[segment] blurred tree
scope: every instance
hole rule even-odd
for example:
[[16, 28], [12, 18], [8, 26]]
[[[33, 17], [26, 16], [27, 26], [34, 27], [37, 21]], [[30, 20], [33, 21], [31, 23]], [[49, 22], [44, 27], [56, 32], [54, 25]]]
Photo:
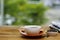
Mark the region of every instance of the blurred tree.
[[5, 4], [4, 7], [4, 15], [8, 14], [14, 17], [15, 17], [16, 21], [12, 24], [17, 25], [39, 25], [43, 24], [46, 20], [45, 16], [43, 15], [46, 13], [43, 13], [47, 10], [47, 6], [46, 8], [43, 4], [39, 3], [41, 4], [29, 4], [28, 5], [27, 0], [5, 0], [4, 3]]

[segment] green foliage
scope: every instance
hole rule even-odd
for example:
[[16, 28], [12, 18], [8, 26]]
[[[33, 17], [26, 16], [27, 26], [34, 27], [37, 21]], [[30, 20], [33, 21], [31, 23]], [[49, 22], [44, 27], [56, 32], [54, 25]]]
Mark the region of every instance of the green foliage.
[[17, 19], [16, 20], [13, 24], [16, 25], [39, 25], [43, 24], [46, 20], [45, 16], [43, 15], [46, 13], [43, 13], [47, 10], [47, 6], [46, 8], [43, 4], [39, 3], [41, 4], [30, 4], [26, 3], [29, 1], [25, 0], [5, 0], [4, 3], [5, 1], [4, 5], [5, 3], [4, 7], [4, 11], [5, 9], [4, 14], [7, 15], [5, 14], [9, 14]]

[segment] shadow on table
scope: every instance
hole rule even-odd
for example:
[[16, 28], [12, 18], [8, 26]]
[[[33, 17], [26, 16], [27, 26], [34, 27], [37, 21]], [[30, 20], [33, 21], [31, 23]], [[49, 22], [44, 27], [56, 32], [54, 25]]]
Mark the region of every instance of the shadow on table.
[[46, 37], [44, 36], [33, 36], [35, 37], [31, 36], [21, 36], [22, 38], [27, 39], [40, 39]]

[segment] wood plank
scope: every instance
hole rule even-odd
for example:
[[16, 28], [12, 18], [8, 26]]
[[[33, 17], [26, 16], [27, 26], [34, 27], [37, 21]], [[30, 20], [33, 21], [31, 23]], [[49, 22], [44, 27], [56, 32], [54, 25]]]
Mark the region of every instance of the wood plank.
[[[19, 33], [18, 28], [8, 27], [0, 27], [0, 40], [60, 40], [60, 33], [56, 36], [44, 37], [40, 38], [42, 37], [31, 37], [33, 38], [28, 37], [24, 37]], [[50, 29], [46, 26], [43, 26], [44, 30]]]

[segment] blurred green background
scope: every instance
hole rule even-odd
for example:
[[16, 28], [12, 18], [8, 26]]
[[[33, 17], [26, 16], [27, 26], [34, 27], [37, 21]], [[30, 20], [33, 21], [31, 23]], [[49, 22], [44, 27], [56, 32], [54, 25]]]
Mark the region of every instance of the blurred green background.
[[[41, 25], [47, 22], [47, 18], [45, 17], [45, 13], [47, 9], [47, 7], [45, 7], [43, 3], [38, 3], [38, 4], [35, 4], [33, 3], [33, 4], [30, 4], [28, 3], [28, 0], [4, 0], [4, 18], [5, 19], [4, 22], [8, 19], [10, 19], [8, 17], [6, 18], [6, 15], [10, 15], [11, 17], [14, 17], [12, 19], [14, 19], [14, 21], [12, 22], [12, 25]], [[34, 1], [37, 1], [37, 0], [34, 0]], [[39, 1], [39, 0], [38, 1]]]

